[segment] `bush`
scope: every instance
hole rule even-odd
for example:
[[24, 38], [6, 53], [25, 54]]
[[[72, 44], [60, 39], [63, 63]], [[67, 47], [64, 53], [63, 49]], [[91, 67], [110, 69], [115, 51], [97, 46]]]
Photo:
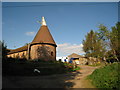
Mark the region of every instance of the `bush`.
[[118, 64], [120, 63], [113, 63], [113, 64], [105, 66], [95, 70], [90, 76], [87, 77], [92, 80], [93, 85], [94, 85], [99, 88], [108, 88], [115, 89], [119, 88], [120, 80], [119, 79], [120, 73], [118, 73]]
[[70, 72], [75, 71], [80, 69], [80, 67], [76, 66], [72, 65], [74, 64], [68, 63], [64, 63], [64, 65], [67, 70], [66, 71]]

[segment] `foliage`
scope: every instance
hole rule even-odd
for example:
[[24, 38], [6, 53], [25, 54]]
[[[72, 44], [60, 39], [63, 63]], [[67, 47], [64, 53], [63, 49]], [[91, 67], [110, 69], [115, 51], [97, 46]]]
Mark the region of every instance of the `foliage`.
[[[101, 39], [103, 42], [103, 44], [106, 50], [105, 57], [109, 59], [109, 55], [110, 57], [112, 55], [115, 61], [115, 58], [118, 62], [120, 58], [120, 51], [119, 53], [120, 45], [120, 35], [119, 37], [120, 31], [120, 22], [118, 22], [115, 26], [111, 27], [111, 30], [108, 30], [107, 27], [101, 24], [99, 27], [98, 33], [99, 39]], [[109, 51], [110, 55], [108, 53]]]
[[0, 60], [2, 57], [2, 42], [0, 40]]
[[116, 61], [120, 61], [120, 51], [119, 53], [120, 47], [120, 34], [119, 36], [120, 32], [120, 22], [117, 22], [115, 26], [111, 27], [111, 30], [107, 30], [109, 29], [105, 26], [101, 24], [99, 26], [97, 32], [95, 32], [92, 30], [85, 36], [85, 40], [83, 40], [83, 49], [88, 57], [95, 57], [99, 58], [98, 57], [103, 59], [107, 61], [112, 61], [112, 62]]
[[108, 46], [107, 49], [109, 48], [109, 44], [110, 36], [110, 32], [107, 27], [101, 24], [97, 27], [100, 28], [98, 30], [98, 34], [99, 40], [100, 38], [103, 42], [103, 45]]
[[79, 67], [77, 67], [72, 70], [72, 71], [76, 71], [82, 69]]
[[103, 56], [104, 48], [102, 47], [102, 43], [100, 39], [98, 38], [97, 33], [92, 30], [86, 35], [86, 39], [84, 40], [83, 41], [83, 50], [86, 52], [86, 56], [89, 57], [98, 57], [98, 58]]
[[5, 59], [8, 57], [6, 55], [8, 54], [6, 53], [10, 51], [8, 50], [6, 45], [4, 41], [0, 41], [0, 43], [2, 47], [2, 58]]
[[106, 62], [110, 63], [117, 62], [116, 58], [115, 60], [115, 56], [112, 52], [112, 50], [108, 50], [110, 51], [107, 51], [105, 57], [106, 55]]
[[117, 26], [112, 27], [112, 30], [110, 34], [111, 34], [110, 40], [111, 46], [111, 50], [112, 50], [115, 57], [115, 58], [120, 60], [120, 51], [119, 53], [120, 47], [120, 22], [119, 22], [115, 25]]
[[65, 67], [67, 70], [67, 72], [75, 71], [80, 69], [80, 67], [76, 66], [72, 65], [74, 64], [68, 63], [64, 63]]
[[91, 79], [93, 84], [98, 88], [108, 88], [115, 89], [119, 88], [120, 80], [119, 79], [120, 73], [118, 73], [118, 66], [120, 63], [112, 63], [114, 64], [110, 64], [108, 65], [95, 70], [92, 74], [87, 77], [90, 79]]

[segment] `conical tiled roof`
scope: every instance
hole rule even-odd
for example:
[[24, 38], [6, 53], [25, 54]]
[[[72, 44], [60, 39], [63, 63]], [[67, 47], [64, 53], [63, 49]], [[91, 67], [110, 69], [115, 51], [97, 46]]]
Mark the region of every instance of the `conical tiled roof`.
[[[43, 43], [52, 44], [56, 46], [57, 46], [48, 28], [46, 24], [46, 22], [43, 16], [42, 18], [42, 25], [37, 33], [35, 37], [31, 43], [32, 44], [39, 43]], [[28, 47], [28, 45], [12, 50], [9, 50], [11, 51], [7, 54], [10, 54], [23, 51], [27, 51]]]
[[35, 43], [47, 43], [56, 45], [56, 44], [47, 26], [46, 25], [42, 25], [36, 35], [32, 42], [32, 44]]
[[42, 25], [36, 35], [31, 44], [38, 43], [45, 43], [52, 44], [56, 46], [56, 44], [48, 28], [45, 20], [43, 16], [42, 18], [42, 22], [41, 23]]

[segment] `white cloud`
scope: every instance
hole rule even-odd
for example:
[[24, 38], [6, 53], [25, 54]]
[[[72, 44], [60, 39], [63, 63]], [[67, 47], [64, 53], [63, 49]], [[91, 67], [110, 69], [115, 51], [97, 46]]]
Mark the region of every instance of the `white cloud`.
[[35, 32], [26, 32], [25, 34], [28, 36], [34, 36], [35, 34]]
[[68, 43], [63, 43], [65, 44], [58, 44], [58, 47], [63, 47], [68, 46]]
[[61, 44], [56, 45], [58, 46], [57, 49], [57, 56], [65, 56], [69, 55], [73, 53], [82, 54], [84, 54], [84, 51], [82, 49], [83, 45], [81, 44], [74, 44], [65, 43]]

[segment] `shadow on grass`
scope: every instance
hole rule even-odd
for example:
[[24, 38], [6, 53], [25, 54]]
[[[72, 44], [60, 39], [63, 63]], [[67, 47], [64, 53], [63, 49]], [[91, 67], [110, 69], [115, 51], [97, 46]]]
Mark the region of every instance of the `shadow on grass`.
[[74, 86], [76, 84], [74, 83], [70, 80], [74, 80], [76, 78], [74, 77], [80, 73], [77, 72], [73, 72], [75, 73], [60, 74], [49, 75], [43, 76], [7, 76], [2, 78], [3, 80], [3, 88], [70, 88]]
[[[76, 71], [74, 72], [67, 72], [64, 68], [63, 64], [61, 63], [49, 63], [45, 64], [44, 62], [34, 62], [30, 63], [32, 62], [22, 61], [23, 62], [19, 61], [15, 62], [13, 61], [9, 61], [11, 62], [3, 62], [3, 72], [2, 85], [3, 89], [6, 88], [70, 88], [74, 86], [76, 84], [71, 81], [71, 80], [75, 79], [75, 76], [81, 73]], [[34, 70], [35, 68], [39, 69], [41, 71], [39, 75], [39, 73], [35, 73]]]

